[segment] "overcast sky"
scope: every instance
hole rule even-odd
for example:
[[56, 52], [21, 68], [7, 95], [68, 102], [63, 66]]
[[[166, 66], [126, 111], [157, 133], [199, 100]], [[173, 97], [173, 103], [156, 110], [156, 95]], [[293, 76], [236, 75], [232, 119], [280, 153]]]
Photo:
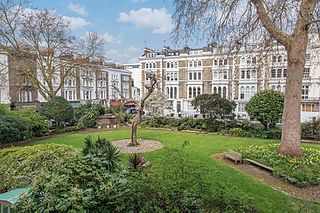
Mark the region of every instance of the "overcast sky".
[[117, 60], [122, 63], [127, 63], [136, 62], [138, 57], [142, 55], [145, 44], [149, 47], [156, 49], [161, 49], [165, 45], [178, 47], [170, 42], [170, 33], [172, 29], [171, 17], [174, 10], [172, 0], [31, 0], [32, 6], [41, 9], [48, 8], [46, 9], [55, 10], [57, 14], [64, 16], [71, 23], [71, 27], [75, 35], [79, 37], [90, 31], [95, 31], [104, 36], [107, 43], [106, 48], [106, 57]]

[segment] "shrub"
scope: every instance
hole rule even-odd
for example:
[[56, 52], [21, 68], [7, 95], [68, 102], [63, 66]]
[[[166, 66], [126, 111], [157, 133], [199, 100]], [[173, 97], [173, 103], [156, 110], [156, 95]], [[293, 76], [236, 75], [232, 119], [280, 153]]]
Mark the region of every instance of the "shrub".
[[24, 140], [29, 138], [32, 136], [29, 130], [28, 124], [26, 120], [21, 118], [10, 115], [0, 115], [0, 143], [4, 144], [6, 143], [10, 143]]
[[74, 117], [74, 113], [73, 108], [69, 102], [65, 99], [63, 97], [57, 96], [58, 97], [54, 97], [43, 105], [40, 110], [40, 114], [41, 114], [49, 119], [53, 119], [54, 120], [60, 125], [61, 122], [70, 122], [72, 121]]
[[81, 128], [77, 126], [70, 126], [72, 127], [68, 127], [61, 129], [56, 129], [51, 132], [51, 133], [56, 134], [62, 134], [70, 132], [78, 131], [82, 129]]
[[307, 122], [301, 124], [301, 137], [305, 139], [311, 139], [320, 140], [320, 119], [316, 119], [318, 120], [315, 120]]
[[46, 120], [46, 117], [43, 116], [39, 114], [33, 109], [19, 109], [21, 110], [12, 111], [11, 114], [17, 117], [21, 118], [25, 120], [27, 124], [29, 129], [30, 135], [34, 136], [39, 137], [46, 135], [49, 133], [49, 125]]
[[75, 109], [75, 118], [79, 120], [82, 117], [87, 113], [87, 111], [91, 109], [91, 110], [96, 111], [98, 115], [103, 115], [107, 112], [106, 111], [105, 107], [100, 104], [94, 104], [90, 102], [85, 103], [87, 104], [83, 104], [76, 108]]
[[237, 151], [241, 153], [245, 158], [250, 158], [267, 165], [273, 167], [274, 173], [278, 175], [288, 181], [294, 183], [305, 185], [311, 184], [312, 185], [320, 185], [320, 163], [319, 165], [320, 157], [320, 149], [308, 148], [302, 147], [304, 155], [300, 158], [292, 158], [278, 155], [277, 152], [280, 144], [272, 144], [256, 146], [252, 146], [240, 148]]
[[47, 145], [36, 145], [32, 146], [20, 147], [7, 148], [0, 150], [0, 157], [1, 161], [0, 166], [0, 192], [4, 192], [10, 189], [18, 187], [23, 187], [27, 186], [34, 180], [41, 176], [48, 171], [50, 171], [56, 167], [61, 167], [67, 159], [71, 159], [79, 153], [73, 148], [68, 146], [62, 145], [49, 144]]
[[102, 105], [98, 104], [93, 104], [89, 102], [75, 109], [75, 115], [78, 120], [78, 124], [79, 128], [87, 128], [94, 127], [96, 123], [96, 119], [101, 115], [104, 115], [106, 111], [104, 107]]

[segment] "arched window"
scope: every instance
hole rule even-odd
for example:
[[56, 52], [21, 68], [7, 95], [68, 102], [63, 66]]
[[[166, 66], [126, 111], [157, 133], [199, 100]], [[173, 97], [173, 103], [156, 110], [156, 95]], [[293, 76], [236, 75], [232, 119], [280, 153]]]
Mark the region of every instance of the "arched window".
[[252, 63], [255, 64], [256, 64], [256, 57], [253, 57], [252, 59]]
[[241, 86], [240, 91], [240, 99], [244, 99], [244, 88], [245, 87]]
[[277, 69], [277, 78], [282, 78], [282, 69]]
[[227, 65], [228, 64], [228, 60], [226, 59], [224, 59], [224, 65]]
[[177, 96], [177, 87], [174, 87], [174, 97], [176, 100]]
[[189, 87], [189, 98], [192, 98], [192, 89], [193, 88]]
[[147, 62], [146, 64], [146, 68], [149, 68], [149, 64]]
[[171, 63], [167, 62], [167, 68], [170, 68], [170, 64]]
[[272, 85], [271, 89], [275, 91], [275, 87], [276, 86]]
[[178, 68], [178, 63], [176, 61], [174, 64], [175, 69], [176, 68]]
[[197, 89], [197, 95], [200, 95], [201, 94], [201, 90], [199, 86]]
[[214, 65], [218, 65], [218, 61], [216, 60], [214, 60]]
[[201, 72], [198, 72], [198, 80], [202, 80], [201, 79], [202, 75], [201, 77]]
[[177, 78], [178, 74], [176, 73], [174, 73], [174, 80], [177, 81], [178, 80], [178, 76]]
[[222, 65], [223, 63], [222, 59], [219, 60], [219, 65]]
[[197, 80], [197, 74], [198, 73], [194, 72], [194, 80]]
[[214, 71], [214, 79], [217, 79], [217, 71]]
[[250, 87], [248, 86], [247, 85], [246, 90], [245, 98], [248, 99], [250, 98]]
[[253, 85], [251, 88], [251, 97], [255, 95], [255, 87]]
[[213, 89], [213, 94], [217, 94], [217, 88], [215, 86]]
[[282, 56], [278, 56], [278, 62], [282, 62]]
[[168, 98], [170, 94], [169, 90], [169, 87], [167, 87], [167, 94]]
[[193, 87], [193, 98], [196, 97], [196, 87]]
[[227, 71], [224, 71], [223, 74], [223, 79], [227, 79], [228, 78]]
[[201, 61], [198, 61], [198, 65], [199, 67], [203, 65], [202, 64]]
[[193, 73], [189, 72], [189, 80], [192, 80], [192, 74]]
[[172, 100], [173, 96], [173, 89], [174, 88], [170, 87], [170, 97]]
[[218, 93], [221, 97], [221, 87], [218, 87]]
[[194, 61], [194, 67], [197, 67], [197, 61]]
[[189, 61], [189, 67], [192, 67], [193, 66], [193, 62], [191, 61]]
[[226, 87], [223, 87], [223, 98], [226, 98]]
[[276, 56], [272, 56], [272, 61], [275, 62], [276, 62], [277, 58]]
[[277, 91], [281, 91], [281, 86], [279, 84], [277, 87]]
[[246, 70], [245, 72], [245, 70], [241, 70], [241, 79], [245, 79]]

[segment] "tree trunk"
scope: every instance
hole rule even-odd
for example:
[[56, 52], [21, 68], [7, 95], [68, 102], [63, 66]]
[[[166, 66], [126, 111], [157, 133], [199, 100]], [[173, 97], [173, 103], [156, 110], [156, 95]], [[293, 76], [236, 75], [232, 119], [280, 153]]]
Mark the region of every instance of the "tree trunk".
[[286, 81], [285, 96], [284, 106], [284, 110], [282, 118], [283, 125], [282, 130], [282, 138], [281, 145], [278, 151], [278, 155], [284, 155], [293, 157], [297, 157], [302, 156], [301, 143], [300, 144], [301, 134], [301, 104], [302, 86], [303, 74], [305, 63], [307, 44], [307, 34], [306, 36], [302, 36], [298, 39], [290, 46], [287, 48], [288, 58], [287, 62], [288, 66]]
[[137, 130], [138, 126], [140, 123], [142, 114], [141, 111], [143, 111], [139, 108], [136, 115], [135, 116], [132, 121], [131, 130], [131, 144], [130, 142], [129, 146], [137, 146], [139, 145], [137, 139]]

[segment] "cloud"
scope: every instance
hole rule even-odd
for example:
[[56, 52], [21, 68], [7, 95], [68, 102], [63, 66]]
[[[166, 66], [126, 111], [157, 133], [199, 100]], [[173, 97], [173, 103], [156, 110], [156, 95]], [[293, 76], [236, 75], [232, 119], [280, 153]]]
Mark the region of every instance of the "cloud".
[[147, 8], [142, 8], [139, 10], [132, 10], [128, 13], [124, 12], [120, 12], [118, 16], [118, 21], [121, 22], [126, 23], [128, 22], [134, 24], [136, 27], [141, 28], [150, 28], [152, 29], [152, 33], [159, 34], [169, 33], [173, 29], [172, 20], [172, 15], [168, 12], [166, 8], [155, 9]]
[[80, 17], [73, 17], [67, 16], [63, 16], [63, 19], [67, 22], [69, 23], [71, 31], [72, 30], [74, 30], [83, 28], [89, 25], [90, 23], [88, 22], [84, 19]]
[[121, 44], [122, 42], [120, 38], [118, 37], [113, 36], [108, 33], [103, 34], [102, 36], [105, 41], [105, 42], [110, 43]]
[[142, 54], [140, 49], [132, 46], [130, 47], [122, 50], [120, 49], [112, 49], [106, 50], [105, 54], [107, 58], [116, 59], [121, 62], [124, 63], [131, 63], [139, 61], [136, 59]]
[[85, 8], [86, 7], [80, 6], [82, 5], [75, 4], [71, 2], [69, 2], [69, 9], [74, 12], [82, 16], [87, 16], [88, 14]]

